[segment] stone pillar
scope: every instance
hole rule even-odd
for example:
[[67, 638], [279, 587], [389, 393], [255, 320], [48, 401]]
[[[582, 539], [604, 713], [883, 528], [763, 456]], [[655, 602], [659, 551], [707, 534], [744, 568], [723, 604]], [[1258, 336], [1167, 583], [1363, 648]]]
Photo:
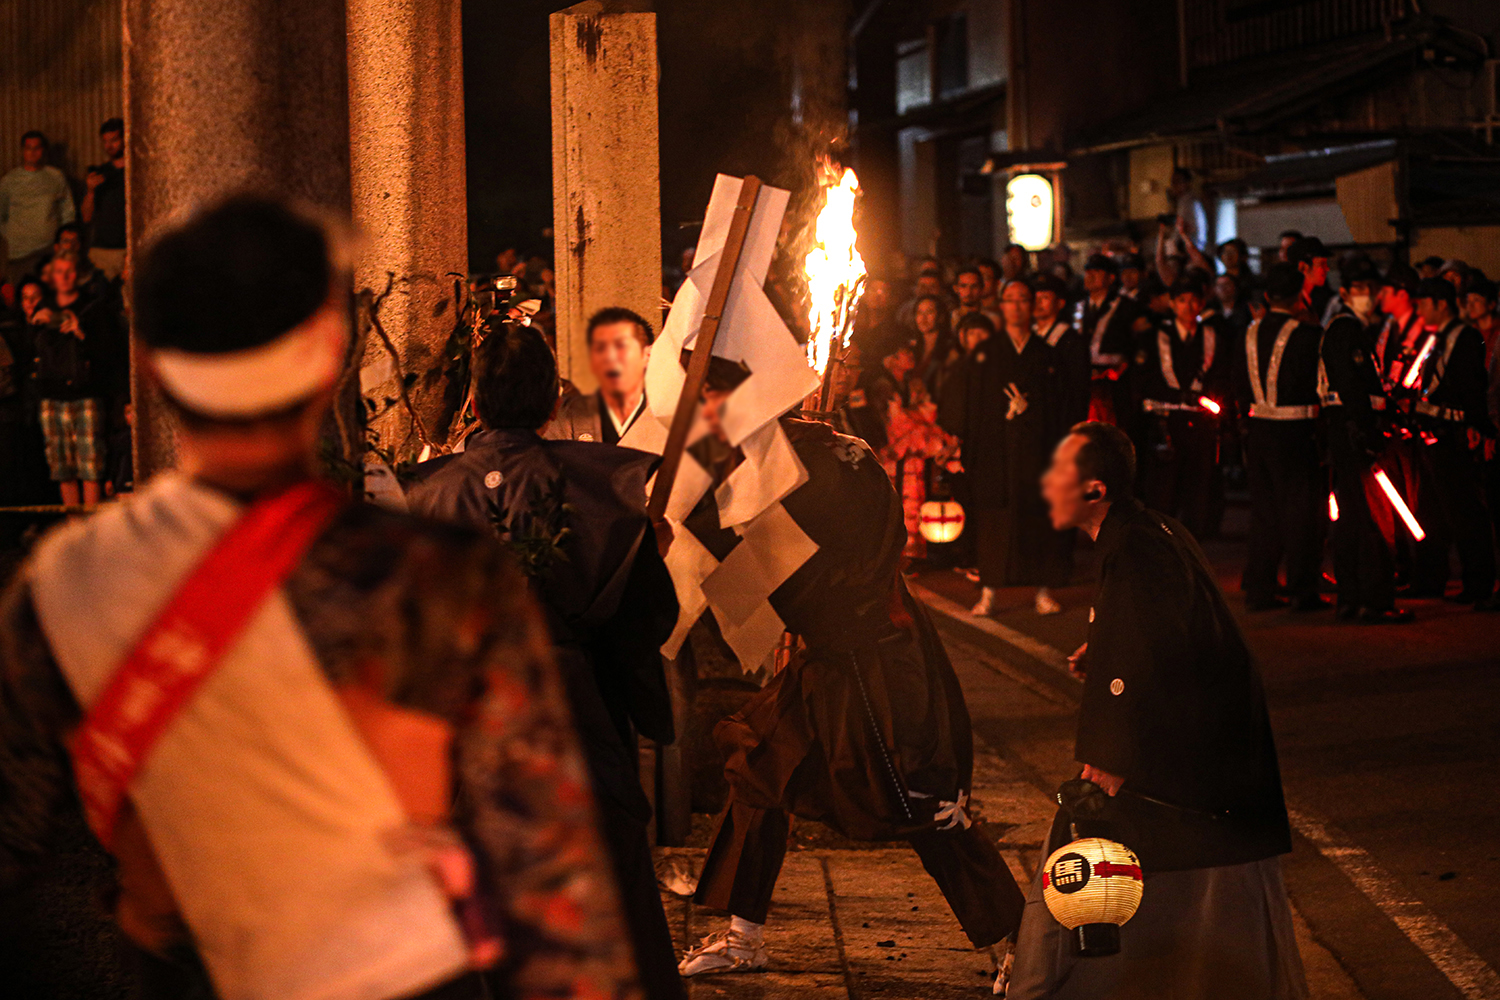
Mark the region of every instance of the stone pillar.
[[661, 265], [656, 17], [637, 2], [587, 0], [550, 16], [555, 268], [557, 283], [557, 351], [561, 373], [587, 392], [596, 386], [588, 365], [584, 332], [588, 315], [605, 306], [626, 306], [660, 327]]
[[[327, 209], [345, 213], [350, 205], [344, 4], [330, 0], [125, 0], [123, 18], [129, 248], [135, 259], [162, 223], [233, 189], [251, 188], [295, 197]], [[137, 483], [171, 464], [174, 452], [171, 427], [133, 361]]]
[[[407, 377], [414, 406], [434, 440], [441, 437], [437, 424], [443, 406], [442, 350], [455, 324], [454, 274], [467, 275], [467, 218], [461, 16], [461, 0], [347, 0], [350, 158], [353, 219], [363, 238], [354, 282], [366, 335], [360, 382], [379, 445], [392, 449], [398, 459], [416, 458], [423, 444], [400, 397], [399, 379]], [[378, 319], [400, 355], [399, 369], [369, 323], [369, 301], [387, 288], [388, 275], [393, 275], [390, 294], [379, 304]]]

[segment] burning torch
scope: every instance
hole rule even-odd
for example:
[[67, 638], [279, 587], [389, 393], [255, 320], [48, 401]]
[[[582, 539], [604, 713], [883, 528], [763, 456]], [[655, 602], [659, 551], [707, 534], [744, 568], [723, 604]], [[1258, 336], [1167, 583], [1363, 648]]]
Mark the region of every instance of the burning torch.
[[810, 301], [807, 349], [809, 365], [823, 376], [819, 410], [828, 410], [831, 391], [832, 369], [842, 347], [847, 346], [867, 271], [856, 245], [857, 234], [853, 224], [854, 207], [860, 189], [853, 169], [844, 169], [841, 176], [826, 159], [823, 163], [825, 202], [815, 221], [815, 244], [805, 257], [804, 268]]

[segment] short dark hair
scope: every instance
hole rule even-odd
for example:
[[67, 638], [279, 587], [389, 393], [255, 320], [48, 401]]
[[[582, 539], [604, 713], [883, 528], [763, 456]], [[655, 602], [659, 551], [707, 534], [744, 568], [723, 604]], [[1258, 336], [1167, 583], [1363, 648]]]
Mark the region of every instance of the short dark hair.
[[627, 308], [617, 306], [600, 309], [589, 318], [586, 329], [586, 343], [591, 345], [594, 332], [598, 327], [620, 323], [631, 323], [635, 325], [637, 338], [644, 347], [650, 346], [654, 341], [655, 334], [650, 323], [638, 314]]
[[1189, 167], [1179, 166], [1172, 171], [1171, 179], [1174, 180], [1180, 178], [1185, 181], [1191, 181], [1193, 178], [1193, 172]]
[[955, 334], [960, 336], [966, 330], [972, 328], [980, 328], [986, 331], [992, 336], [996, 334], [996, 327], [992, 320], [982, 312], [977, 311], [966, 314], [959, 319], [956, 327]]
[[1168, 294], [1174, 299], [1183, 295], [1192, 294], [1204, 298], [1205, 292], [1202, 281], [1191, 275], [1183, 275], [1176, 278], [1168, 288]]
[[972, 274], [983, 281], [983, 275], [978, 266], [964, 266], [959, 268], [954, 275], [954, 283], [956, 284], [959, 278], [966, 274]]
[[1303, 238], [1303, 232], [1296, 230], [1290, 229], [1281, 232], [1278, 237], [1278, 242], [1282, 240], [1290, 239], [1294, 241], [1299, 240]]
[[1414, 300], [1426, 298], [1438, 302], [1445, 302], [1456, 311], [1458, 293], [1452, 282], [1440, 277], [1422, 279], [1414, 296]]
[[1468, 288], [1468, 294], [1477, 294], [1493, 304], [1497, 299], [1497, 293], [1500, 293], [1500, 287], [1494, 281], [1482, 276], [1475, 278]]
[[531, 327], [502, 324], [492, 328], [476, 353], [475, 405], [479, 417], [485, 428], [536, 430], [545, 425], [553, 414], [559, 395], [559, 379], [556, 360], [541, 333]]
[[82, 225], [76, 222], [64, 223], [58, 227], [54, 235], [54, 244], [61, 240], [63, 233], [72, 232], [78, 235], [82, 241], [84, 234], [84, 230]]
[[1031, 281], [1034, 294], [1044, 292], [1050, 292], [1060, 298], [1066, 299], [1068, 292], [1066, 283], [1052, 273], [1043, 273], [1034, 277]]
[[123, 119], [119, 117], [113, 117], [103, 122], [99, 129], [99, 134], [102, 135], [109, 133], [118, 132], [123, 133], [125, 127]]
[[137, 329], [144, 342], [152, 348], [177, 348], [196, 353], [226, 353], [263, 345], [304, 322], [329, 301], [334, 275], [327, 232], [319, 223], [275, 199], [255, 194], [234, 194], [200, 212], [156, 240], [147, 251], [135, 277], [133, 305]]
[[1387, 271], [1384, 277], [1385, 283], [1395, 291], [1404, 291], [1414, 299], [1421, 279], [1415, 269], [1410, 264], [1394, 263]]
[[39, 141], [44, 148], [48, 147], [49, 143], [44, 133], [38, 130], [27, 130], [21, 137], [20, 144], [24, 146], [28, 140], [35, 139]]
[[1099, 481], [1105, 488], [1105, 499], [1115, 502], [1133, 499], [1136, 470], [1135, 448], [1128, 435], [1117, 426], [1099, 421], [1087, 421], [1074, 424], [1069, 433], [1086, 439], [1074, 458], [1082, 481]]
[[1286, 261], [1281, 261], [1273, 265], [1268, 271], [1264, 284], [1264, 289], [1267, 300], [1273, 304], [1286, 304], [1296, 302], [1301, 294], [1305, 279], [1297, 265]]

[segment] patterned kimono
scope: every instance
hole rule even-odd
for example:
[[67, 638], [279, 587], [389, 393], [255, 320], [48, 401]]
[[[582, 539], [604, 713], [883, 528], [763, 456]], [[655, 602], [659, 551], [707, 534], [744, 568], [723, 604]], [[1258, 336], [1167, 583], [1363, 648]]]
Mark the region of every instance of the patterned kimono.
[[937, 408], [921, 381], [909, 377], [903, 387], [906, 392], [896, 391], [886, 403], [886, 446], [880, 450], [881, 463], [901, 497], [907, 539], [903, 555], [910, 559], [920, 559], [926, 556], [926, 541], [920, 534], [920, 510], [928, 495], [929, 462], [950, 458], [958, 449], [958, 440], [937, 425]]
[[[637, 997], [638, 986], [609, 868], [597, 831], [587, 777], [544, 627], [519, 573], [491, 540], [462, 529], [444, 528], [363, 505], [349, 506], [313, 544], [281, 589], [330, 685], [373, 685], [385, 702], [445, 720], [454, 730], [454, 800], [450, 820], [477, 860], [481, 896], [506, 950], [492, 983], [503, 995]], [[83, 844], [68, 863], [108, 871], [82, 823], [64, 740], [81, 722], [81, 711], [50, 649], [25, 574], [7, 591], [0, 612], [0, 892], [46, 871], [58, 843]], [[163, 885], [155, 900], [154, 926], [178, 928], [177, 937], [143, 958], [145, 995], [214, 996], [171, 894]], [[106, 875], [105, 893], [121, 894]]]

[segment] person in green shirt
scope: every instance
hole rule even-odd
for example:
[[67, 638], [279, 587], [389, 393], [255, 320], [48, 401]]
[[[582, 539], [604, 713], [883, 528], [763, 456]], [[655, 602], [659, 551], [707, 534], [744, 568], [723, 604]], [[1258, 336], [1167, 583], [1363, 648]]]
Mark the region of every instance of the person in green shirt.
[[75, 219], [75, 207], [70, 189], [61, 170], [43, 163], [47, 148], [47, 139], [40, 131], [26, 132], [22, 139], [22, 164], [0, 177], [0, 233], [6, 245], [7, 255], [5, 275], [8, 282], [16, 286], [23, 277], [35, 271], [47, 257], [55, 234], [60, 226]]

